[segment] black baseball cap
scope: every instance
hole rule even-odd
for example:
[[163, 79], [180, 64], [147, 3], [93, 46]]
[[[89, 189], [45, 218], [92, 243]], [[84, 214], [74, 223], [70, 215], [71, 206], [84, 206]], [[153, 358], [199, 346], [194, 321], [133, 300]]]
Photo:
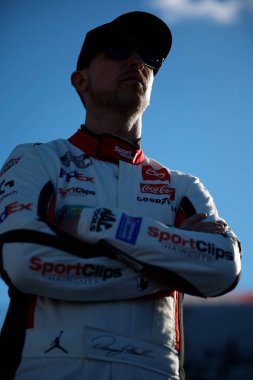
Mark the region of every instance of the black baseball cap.
[[170, 51], [172, 43], [172, 36], [169, 27], [158, 17], [147, 12], [133, 11], [122, 15], [110, 22], [97, 27], [89, 31], [86, 35], [77, 62], [76, 70], [80, 70], [88, 66], [90, 62], [95, 55], [114, 44], [127, 43], [137, 47], [148, 49], [165, 59]]

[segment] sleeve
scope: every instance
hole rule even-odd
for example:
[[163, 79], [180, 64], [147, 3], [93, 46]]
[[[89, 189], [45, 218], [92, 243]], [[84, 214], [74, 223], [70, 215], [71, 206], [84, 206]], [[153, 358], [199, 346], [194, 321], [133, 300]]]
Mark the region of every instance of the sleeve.
[[[236, 237], [230, 230], [224, 235], [219, 234], [189, 231], [165, 225], [148, 217], [142, 218], [135, 215], [130, 215], [118, 209], [97, 208], [99, 209], [83, 209], [78, 228], [78, 236], [86, 241], [95, 242], [101, 241], [111, 248], [112, 254], [134, 268], [138, 265], [145, 271], [168, 286], [173, 287], [182, 292], [202, 297], [214, 297], [231, 291], [237, 284], [241, 270], [241, 256], [240, 245]], [[215, 216], [210, 214], [210, 218]]]
[[[86, 244], [58, 230], [46, 220], [46, 215], [50, 213], [50, 208], [54, 201], [57, 172], [53, 154], [43, 158], [40, 147], [32, 144], [25, 144], [15, 148], [0, 172], [0, 270], [2, 279], [11, 287], [17, 288], [20, 292], [64, 300], [79, 301], [101, 301], [134, 298], [154, 293], [164, 287], [157, 281], [144, 282], [142, 275], [116, 259], [106, 255], [106, 247], [97, 246]], [[50, 163], [50, 170], [48, 169], [49, 165], [45, 165], [45, 159]]]
[[[204, 221], [212, 221], [221, 219], [218, 214], [218, 212], [212, 197], [204, 185], [200, 182], [199, 178], [189, 175], [183, 175], [180, 172], [179, 177], [182, 181], [183, 182], [187, 182], [186, 190], [185, 188], [181, 197], [174, 224], [177, 228], [183, 221], [185, 219], [199, 213], [206, 213], [207, 217]], [[229, 231], [229, 227], [227, 227], [227, 231]]]

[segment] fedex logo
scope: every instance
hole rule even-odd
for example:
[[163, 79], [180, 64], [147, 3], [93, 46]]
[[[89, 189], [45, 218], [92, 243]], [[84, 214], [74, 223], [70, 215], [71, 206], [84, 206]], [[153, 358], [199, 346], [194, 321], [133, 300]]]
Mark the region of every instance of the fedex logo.
[[71, 179], [74, 178], [80, 181], [86, 182], [90, 182], [94, 183], [94, 178], [92, 177], [87, 177], [83, 175], [83, 174], [76, 171], [72, 171], [68, 172], [62, 168], [60, 169], [60, 173], [59, 177], [62, 178], [64, 178], [65, 176], [66, 182], [70, 182]]
[[14, 213], [19, 211], [26, 210], [31, 211], [31, 209], [32, 203], [24, 204], [20, 204], [17, 202], [13, 202], [6, 206], [5, 206], [4, 210], [0, 215], [0, 223], [4, 222], [5, 219], [10, 215]]
[[170, 180], [170, 175], [167, 169], [165, 168], [156, 169], [154, 168], [150, 165], [144, 165], [142, 168], [142, 175], [144, 180], [156, 180], [163, 181]]

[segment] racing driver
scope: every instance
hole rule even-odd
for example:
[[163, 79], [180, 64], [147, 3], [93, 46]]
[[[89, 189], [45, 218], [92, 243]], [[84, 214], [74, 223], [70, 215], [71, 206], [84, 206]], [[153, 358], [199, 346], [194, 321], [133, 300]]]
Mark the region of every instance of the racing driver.
[[10, 303], [0, 337], [0, 379], [5, 380], [166, 380], [180, 380], [184, 379], [183, 360], [182, 301], [184, 293], [200, 297], [216, 297], [235, 289], [241, 270], [241, 258], [239, 240], [218, 214], [212, 198], [198, 178], [166, 167], [145, 155], [141, 147], [142, 115], [149, 104], [153, 81], [170, 51], [172, 39], [170, 29], [160, 18], [145, 12], [130, 12], [87, 32], [71, 81], [86, 109], [85, 123], [67, 140], [60, 139], [42, 144], [25, 144], [17, 146], [8, 157], [1, 170], [0, 225], [1, 238], [0, 267], [2, 278], [9, 287]]

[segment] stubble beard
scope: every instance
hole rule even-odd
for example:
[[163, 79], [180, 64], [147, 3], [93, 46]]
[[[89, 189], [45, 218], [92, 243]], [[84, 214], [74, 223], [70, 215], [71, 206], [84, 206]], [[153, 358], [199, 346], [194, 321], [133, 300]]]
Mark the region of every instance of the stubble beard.
[[116, 91], [105, 90], [101, 91], [95, 91], [91, 86], [89, 89], [90, 98], [93, 104], [99, 109], [106, 111], [106, 110], [110, 111], [114, 113], [118, 113], [128, 115], [142, 114], [146, 109], [149, 104], [149, 100], [150, 96], [142, 89], [139, 89], [128, 91], [121, 88]]

